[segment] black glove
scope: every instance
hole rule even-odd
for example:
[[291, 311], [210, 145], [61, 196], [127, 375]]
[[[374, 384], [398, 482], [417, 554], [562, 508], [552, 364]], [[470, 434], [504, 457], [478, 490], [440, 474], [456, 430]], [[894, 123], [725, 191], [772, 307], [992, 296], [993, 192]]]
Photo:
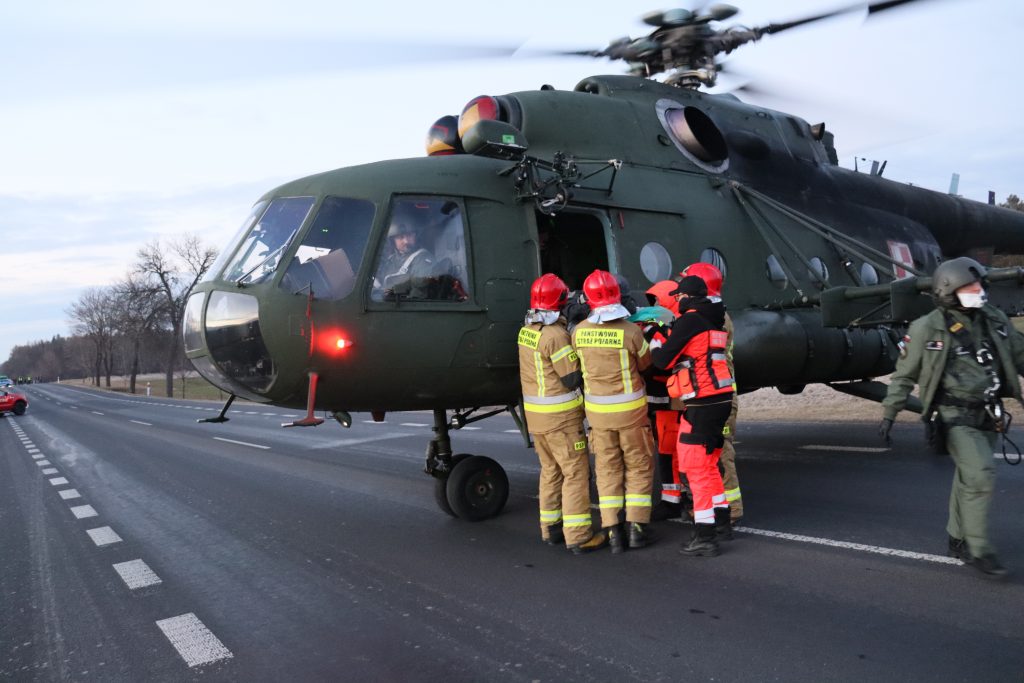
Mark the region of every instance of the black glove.
[[880, 423], [878, 429], [878, 434], [884, 442], [886, 446], [891, 446], [891, 441], [890, 432], [893, 424], [893, 420], [887, 418], [883, 418]]

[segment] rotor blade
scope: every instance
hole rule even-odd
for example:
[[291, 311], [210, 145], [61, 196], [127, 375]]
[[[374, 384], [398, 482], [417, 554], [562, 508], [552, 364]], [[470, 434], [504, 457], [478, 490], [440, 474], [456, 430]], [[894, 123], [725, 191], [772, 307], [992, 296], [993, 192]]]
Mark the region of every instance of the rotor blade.
[[867, 10], [868, 15], [876, 14], [896, 7], [915, 2], [920, 0], [885, 0], [868, 4], [860, 3], [817, 15], [789, 22], [768, 25], [757, 30], [763, 34], [773, 34], [810, 23], [861, 10]]

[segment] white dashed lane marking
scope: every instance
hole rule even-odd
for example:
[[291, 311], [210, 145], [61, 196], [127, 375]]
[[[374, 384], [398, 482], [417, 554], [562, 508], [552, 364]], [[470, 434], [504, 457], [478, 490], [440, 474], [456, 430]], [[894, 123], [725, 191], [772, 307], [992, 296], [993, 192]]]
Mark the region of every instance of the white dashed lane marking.
[[121, 542], [122, 538], [108, 526], [87, 530], [87, 533], [96, 545], [100, 547], [116, 543]]
[[142, 588], [162, 583], [162, 581], [148, 566], [144, 561], [140, 559], [114, 564], [113, 567], [131, 590]]
[[141, 425], [148, 426], [152, 426], [152, 423], [145, 422], [137, 420], [132, 419], [130, 422]]
[[97, 411], [90, 411], [94, 414], [99, 415], [104, 415], [104, 413]]
[[42, 470], [42, 474], [47, 475], [54, 475], [59, 473], [59, 470], [55, 468], [47, 468]]
[[94, 508], [90, 505], [82, 505], [80, 506], [71, 507], [70, 510], [77, 519], [83, 519], [98, 516], [98, 514]]
[[221, 642], [192, 612], [182, 615], [155, 622], [188, 665], [194, 667], [233, 657], [232, 653]]
[[43, 467], [48, 466], [52, 464], [49, 460], [43, 459], [41, 460], [37, 460], [36, 463], [38, 466]]
[[400, 423], [400, 426], [411, 427], [425, 427], [429, 426], [428, 424], [424, 423]]
[[211, 437], [215, 440], [240, 445], [262, 449], [270, 449], [270, 446], [263, 445], [250, 443], [236, 440], [219, 437]]
[[57, 478], [53, 478], [49, 479], [50, 484], [56, 486], [61, 485], [65, 485], [69, 483], [67, 479], [63, 477], [59, 477]]
[[80, 498], [80, 494], [77, 490], [72, 488], [73, 489], [62, 490], [58, 492], [61, 498], [65, 500]]

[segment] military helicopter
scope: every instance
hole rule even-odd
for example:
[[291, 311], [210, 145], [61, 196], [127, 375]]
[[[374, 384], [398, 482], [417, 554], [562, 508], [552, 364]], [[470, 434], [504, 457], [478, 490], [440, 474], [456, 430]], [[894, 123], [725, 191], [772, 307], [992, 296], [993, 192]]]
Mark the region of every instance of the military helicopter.
[[[223, 421], [234, 397], [307, 410], [304, 418], [282, 426], [317, 426], [323, 410], [347, 427], [355, 410], [382, 420], [388, 410], [431, 410], [435, 421], [425, 460], [440, 509], [459, 518], [478, 521], [500, 513], [508, 496], [508, 479], [500, 465], [488, 456], [453, 453], [450, 431], [507, 410], [530, 442], [520, 410], [516, 339], [533, 280], [543, 272], [555, 272], [575, 289], [595, 267], [622, 274], [641, 291], [695, 261], [713, 262], [726, 275], [725, 298], [736, 328], [735, 371], [742, 391], [774, 385], [786, 394], [814, 382], [878, 401], [886, 387], [873, 379], [893, 370], [899, 328], [930, 307], [928, 275], [941, 260], [969, 253], [983, 260], [995, 253], [1024, 253], [1024, 214], [839, 168], [833, 135], [823, 124], [700, 90], [715, 83], [721, 55], [762, 37], [855, 9], [876, 13], [913, 1], [901, 0], [862, 5], [759, 28], [717, 26], [738, 11], [729, 6], [655, 12], [643, 18], [653, 31], [585, 54], [627, 61], [631, 74], [586, 77], [571, 92], [552, 88], [473, 98], [458, 116], [443, 116], [428, 130], [427, 157], [384, 161], [321, 173], [284, 184], [263, 196], [187, 303], [184, 336], [187, 357], [205, 378], [232, 395], [214, 422]], [[1016, 314], [1024, 271], [992, 270], [993, 299]]]

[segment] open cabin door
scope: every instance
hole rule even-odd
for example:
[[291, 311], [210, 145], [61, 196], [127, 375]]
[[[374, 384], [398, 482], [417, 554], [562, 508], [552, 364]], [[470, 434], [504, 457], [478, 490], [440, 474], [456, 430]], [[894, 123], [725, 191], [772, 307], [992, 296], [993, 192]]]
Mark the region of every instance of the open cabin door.
[[570, 290], [581, 290], [586, 277], [596, 269], [610, 270], [610, 251], [605, 220], [600, 213], [566, 210], [552, 216], [537, 212], [536, 219], [541, 273], [553, 273], [561, 277]]

